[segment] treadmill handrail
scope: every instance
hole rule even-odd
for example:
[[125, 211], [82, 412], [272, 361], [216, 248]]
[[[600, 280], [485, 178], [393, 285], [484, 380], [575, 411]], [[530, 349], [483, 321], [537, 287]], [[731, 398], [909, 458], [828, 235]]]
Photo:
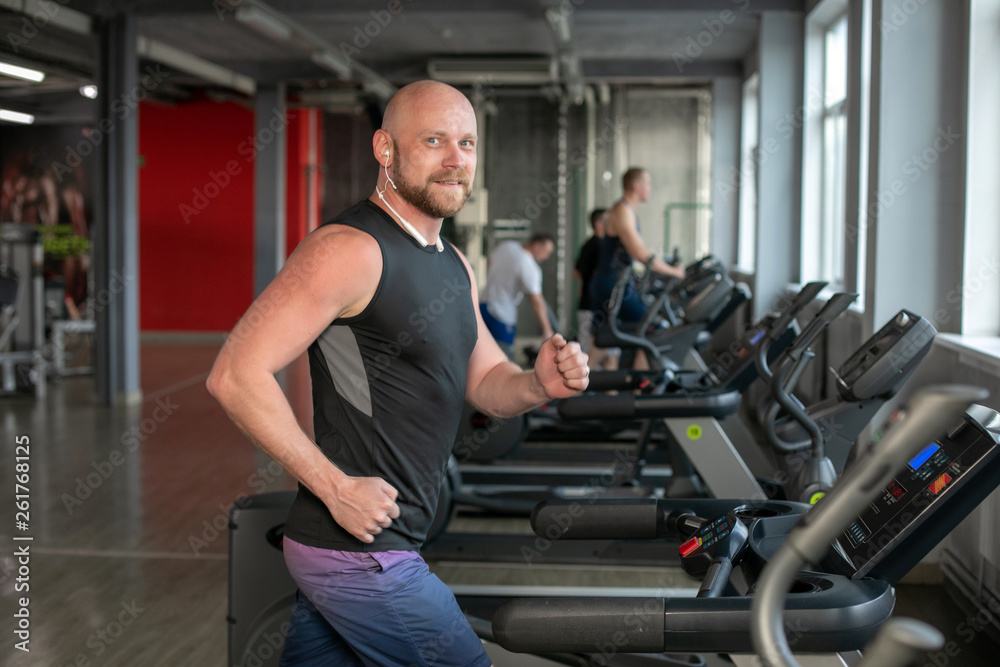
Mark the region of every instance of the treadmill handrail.
[[683, 417], [708, 417], [723, 418], [737, 412], [741, 399], [741, 393], [735, 390], [710, 389], [692, 394], [674, 395], [583, 395], [561, 400], [558, 405], [559, 416], [568, 421], [586, 419], [649, 419]]
[[[907, 417], [897, 424], [852, 468], [857, 472], [843, 478], [814, 509], [805, 515], [764, 569], [752, 602], [752, 634], [757, 652], [768, 667], [798, 667], [785, 636], [782, 611], [788, 590], [804, 565], [821, 559], [831, 543], [882, 490], [890, 480], [926, 443], [929, 434], [939, 434], [945, 431], [970, 404], [985, 397], [985, 389], [965, 386], [945, 386], [921, 390], [913, 399]], [[902, 667], [906, 662], [882, 663], [878, 667]], [[894, 651], [879, 650], [879, 659], [885, 660]]]

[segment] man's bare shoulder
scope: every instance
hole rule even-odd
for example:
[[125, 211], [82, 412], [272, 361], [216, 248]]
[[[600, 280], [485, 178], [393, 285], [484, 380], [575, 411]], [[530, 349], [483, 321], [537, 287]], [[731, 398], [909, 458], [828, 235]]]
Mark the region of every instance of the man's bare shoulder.
[[336, 277], [340, 280], [355, 278], [369, 278], [380, 274], [382, 266], [382, 256], [380, 246], [374, 237], [363, 231], [348, 225], [336, 224], [327, 224], [308, 234], [296, 248], [289, 258], [285, 266], [298, 272], [304, 269], [309, 273], [327, 277]]
[[352, 226], [343, 224], [326, 224], [309, 233], [300, 244], [296, 251], [302, 250], [310, 254], [351, 256], [355, 254], [363, 255], [363, 259], [381, 258], [381, 252], [378, 242], [371, 234]]

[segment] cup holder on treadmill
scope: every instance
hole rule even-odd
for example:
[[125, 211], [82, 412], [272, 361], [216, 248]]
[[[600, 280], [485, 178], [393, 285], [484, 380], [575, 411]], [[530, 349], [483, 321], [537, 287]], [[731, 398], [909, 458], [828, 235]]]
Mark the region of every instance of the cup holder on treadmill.
[[[796, 579], [789, 590], [789, 594], [801, 594], [816, 593], [828, 589], [833, 585], [831, 581], [827, 579], [810, 577], [805, 577]], [[754, 585], [751, 591], [756, 592], [756, 585]]]
[[772, 517], [787, 514], [791, 507], [782, 506], [775, 502], [771, 502], [766, 506], [757, 506], [749, 504], [740, 505], [733, 510], [733, 513], [745, 523], [748, 523], [756, 519]]

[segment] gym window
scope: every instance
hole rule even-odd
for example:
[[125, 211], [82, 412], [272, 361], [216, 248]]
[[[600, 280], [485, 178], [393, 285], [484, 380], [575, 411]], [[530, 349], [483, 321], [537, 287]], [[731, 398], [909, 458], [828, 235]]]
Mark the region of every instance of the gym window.
[[848, 20], [845, 12], [824, 21], [821, 16], [837, 3], [823, 3], [807, 21], [805, 65], [806, 69], [803, 140], [802, 255], [802, 280], [825, 280], [838, 289], [845, 284], [845, 219], [847, 156], [847, 76]]
[[742, 85], [741, 147], [739, 175], [739, 201], [738, 224], [737, 265], [744, 273], [751, 274], [755, 271], [757, 187], [758, 116], [759, 74], [753, 73]]

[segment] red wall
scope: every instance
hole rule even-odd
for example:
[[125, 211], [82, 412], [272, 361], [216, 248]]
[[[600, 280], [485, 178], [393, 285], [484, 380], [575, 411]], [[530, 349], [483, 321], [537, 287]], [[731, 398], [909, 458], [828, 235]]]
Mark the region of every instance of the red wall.
[[[139, 132], [140, 163], [139, 190], [140, 242], [140, 327], [144, 331], [229, 331], [253, 299], [254, 169], [253, 152], [254, 110], [232, 102], [220, 103], [205, 100], [174, 106], [143, 103], [140, 109]], [[307, 181], [319, 178], [321, 155], [318, 131], [310, 132], [311, 126], [321, 127], [318, 110], [289, 111], [288, 120], [287, 244], [289, 253], [319, 218], [319, 185], [313, 184], [311, 201], [306, 201]], [[318, 147], [311, 161], [308, 146], [311, 141]], [[315, 123], [306, 122], [310, 114], [318, 115]]]

